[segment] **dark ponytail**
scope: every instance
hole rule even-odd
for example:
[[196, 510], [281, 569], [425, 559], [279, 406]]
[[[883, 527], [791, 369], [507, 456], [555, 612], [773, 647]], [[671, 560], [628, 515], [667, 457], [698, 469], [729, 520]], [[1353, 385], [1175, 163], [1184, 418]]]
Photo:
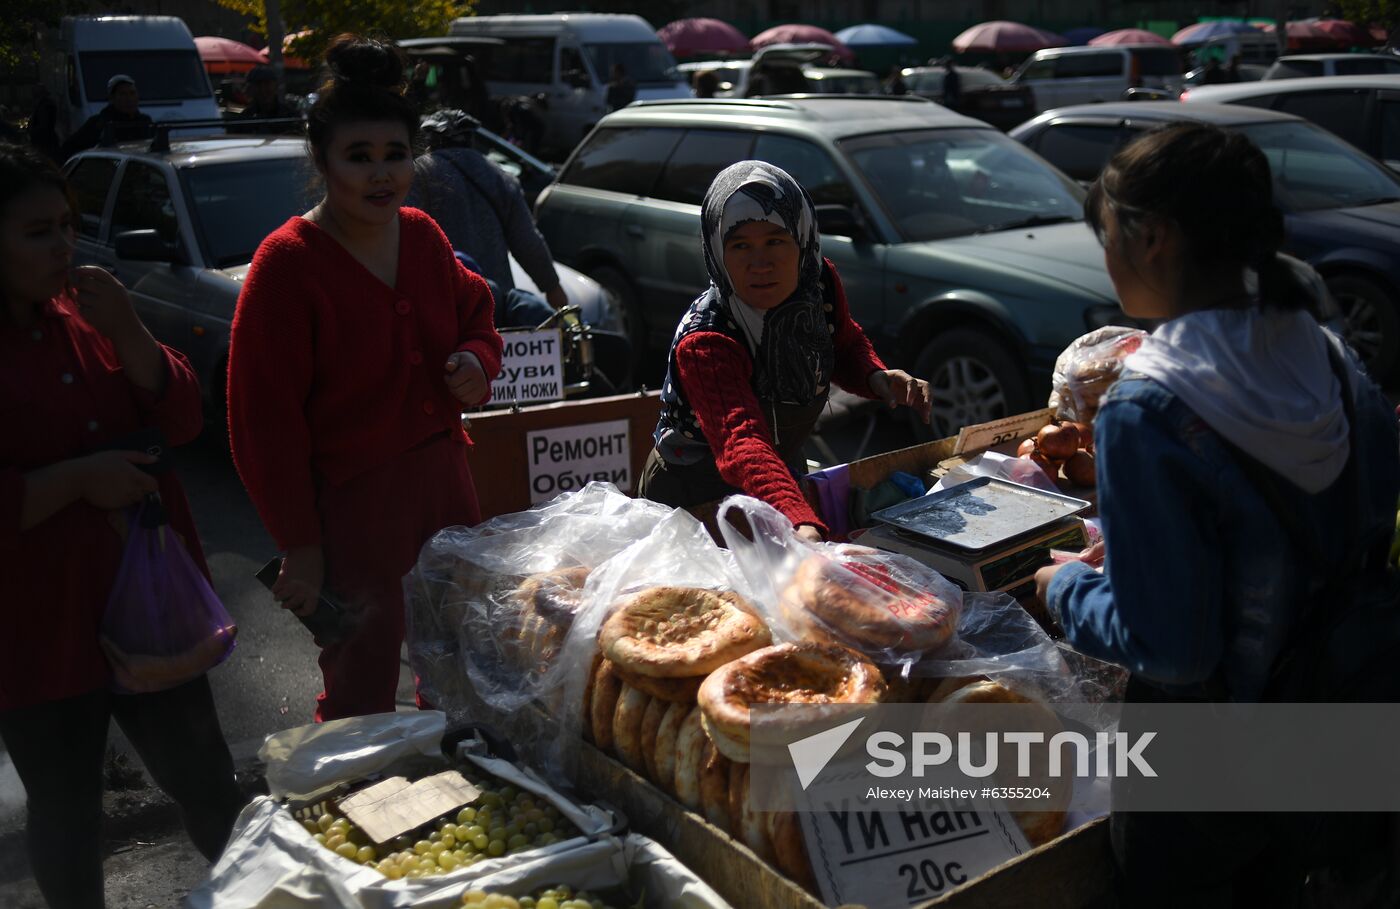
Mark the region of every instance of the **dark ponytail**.
[[1289, 310], [1317, 311], [1319, 301], [1313, 289], [1278, 255], [1285, 238], [1283, 215], [1273, 201], [1272, 174], [1266, 157], [1250, 139], [1239, 133], [1200, 123], [1177, 123], [1147, 133], [1115, 153], [1091, 189], [1085, 204], [1086, 219], [1102, 238], [1104, 215], [1111, 210], [1121, 233], [1130, 237], [1147, 218], [1159, 217], [1176, 223], [1185, 239], [1188, 265], [1207, 267], [1234, 265], [1251, 268], [1258, 274], [1260, 305]]
[[332, 41], [325, 54], [327, 78], [318, 91], [318, 98], [308, 115], [307, 134], [313, 156], [320, 162], [335, 127], [352, 122], [381, 121], [400, 122], [405, 126], [411, 146], [418, 136], [419, 120], [417, 108], [404, 94], [406, 60], [397, 46], [388, 41], [342, 33]]

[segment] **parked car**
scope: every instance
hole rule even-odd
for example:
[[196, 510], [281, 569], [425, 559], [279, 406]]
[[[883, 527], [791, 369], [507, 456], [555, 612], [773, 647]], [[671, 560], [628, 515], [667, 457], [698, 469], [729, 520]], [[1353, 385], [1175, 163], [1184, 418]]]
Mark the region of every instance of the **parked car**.
[[1273, 170], [1276, 203], [1286, 215], [1286, 252], [1312, 264], [1322, 274], [1345, 319], [1344, 333], [1379, 379], [1393, 375], [1400, 362], [1400, 216], [1400, 179], [1370, 158], [1325, 131], [1295, 116], [1246, 106], [1149, 102], [1128, 104], [1089, 105], [1053, 110], [1012, 131], [1011, 135], [1077, 180], [1093, 180], [1114, 151], [1141, 133], [1176, 121], [1208, 122], [1245, 134], [1263, 150]]
[[498, 98], [544, 95], [542, 149], [562, 158], [607, 111], [605, 98], [613, 64], [621, 64], [636, 87], [636, 99], [647, 100], [686, 97], [692, 92], [676, 68], [676, 62], [647, 21], [633, 14], [558, 13], [538, 15], [493, 15], [464, 17], [453, 20], [448, 33], [453, 36], [498, 38], [503, 46], [474, 48], [476, 69], [489, 87], [491, 95]]
[[[1034, 94], [1030, 85], [1006, 81], [999, 74], [983, 68], [955, 66], [960, 82], [961, 100], [957, 108], [960, 113], [986, 122], [1003, 130], [1007, 130], [1032, 116], [1036, 111]], [[927, 66], [903, 69], [901, 73], [909, 93], [945, 105], [943, 86], [946, 70], [942, 67]]]
[[209, 120], [221, 117], [215, 95], [186, 22], [173, 16], [78, 16], [62, 18], [57, 42], [43, 53], [43, 78], [58, 106], [58, 138], [65, 139], [109, 103], [108, 80], [119, 74], [130, 76], [136, 82], [142, 111], [154, 120]]
[[[76, 196], [80, 213], [75, 259], [80, 264], [96, 264], [110, 269], [125, 285], [141, 318], [157, 339], [187, 354], [200, 379], [209, 418], [222, 421], [229, 331], [241, 285], [257, 247], [265, 237], [291, 217], [308, 211], [317, 201], [304, 139], [238, 135], [170, 140], [168, 150], [151, 150], [160, 143], [127, 143], [78, 153], [64, 167]], [[582, 318], [600, 331], [621, 332], [613, 303], [601, 286], [569, 268], [557, 269], [571, 302], [582, 306]], [[516, 286], [535, 289], [521, 268], [513, 265]]]
[[1181, 100], [1196, 103], [1244, 105], [1295, 114], [1328, 130], [1395, 170], [1400, 171], [1400, 75], [1375, 75], [1371, 76], [1337, 76], [1264, 81], [1250, 84], [1215, 85], [1196, 88], [1182, 95]]
[[785, 44], [766, 45], [747, 60], [716, 60], [681, 64], [678, 70], [692, 80], [697, 72], [714, 71], [719, 81], [716, 97], [746, 98], [759, 95], [796, 94], [820, 91], [807, 78], [817, 63], [832, 57], [833, 49], [830, 45], [817, 43]]
[[807, 92], [830, 94], [847, 94], [876, 95], [886, 93], [879, 79], [873, 72], [860, 70], [822, 67], [808, 67], [802, 71], [808, 85]]
[[[1212, 71], [1210, 65], [1202, 65], [1191, 70], [1183, 77], [1182, 84], [1183, 91], [1206, 85], [1212, 84], [1210, 80]], [[1269, 66], [1262, 64], [1249, 64], [1241, 63], [1235, 69], [1236, 82], [1254, 82], [1263, 79], [1268, 72]], [[1215, 63], [1217, 73], [1227, 72], [1226, 67]]]
[[1021, 67], [1011, 81], [1031, 87], [1038, 111], [1069, 105], [1119, 100], [1129, 88], [1154, 88], [1172, 91], [1180, 90], [1183, 72], [1181, 55], [1178, 48], [1160, 45], [1123, 45], [1110, 47], [1068, 47], [1044, 49], [1036, 52]]
[[1362, 54], [1335, 53], [1327, 54], [1290, 55], [1278, 58], [1269, 68], [1262, 78], [1269, 80], [1333, 76], [1393, 75], [1400, 74], [1400, 57], [1392, 54]]
[[622, 300], [636, 348], [665, 349], [686, 306], [709, 283], [699, 244], [700, 203], [716, 172], [736, 161], [754, 157], [783, 167], [807, 188], [817, 206], [824, 251], [842, 274], [854, 314], [885, 359], [928, 378], [933, 386], [934, 434], [1021, 411], [1046, 398], [1053, 361], [1067, 343], [1086, 331], [1122, 317], [1097, 243], [1083, 222], [1081, 188], [1000, 131], [916, 97], [853, 98], [809, 96], [766, 100], [697, 100], [636, 105], [605, 118], [562, 168], [560, 179], [537, 200], [536, 217], [556, 256], [608, 286]]
[[1222, 66], [1227, 65], [1232, 58], [1238, 57], [1242, 65], [1268, 67], [1280, 56], [1277, 35], [1261, 32], [1220, 35], [1190, 49], [1190, 54], [1195, 66], [1200, 66], [1213, 59], [1219, 62]]

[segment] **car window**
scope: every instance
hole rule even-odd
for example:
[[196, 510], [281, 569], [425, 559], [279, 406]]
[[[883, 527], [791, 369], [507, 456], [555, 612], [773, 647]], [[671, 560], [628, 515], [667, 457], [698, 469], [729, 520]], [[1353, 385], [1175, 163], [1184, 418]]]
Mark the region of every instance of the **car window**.
[[1174, 48], [1155, 48], [1137, 49], [1130, 52], [1137, 61], [1140, 74], [1144, 76], [1163, 76], [1180, 75], [1183, 70], [1180, 53]]
[[643, 196], [650, 192], [658, 174], [683, 133], [681, 129], [647, 128], [608, 128], [594, 132], [561, 177], [560, 183]]
[[79, 213], [79, 231], [81, 235], [94, 239], [100, 239], [101, 223], [107, 198], [117, 170], [117, 160], [105, 157], [88, 157], [79, 160], [68, 176], [69, 183], [76, 197]]
[[1319, 77], [1324, 75], [1323, 64], [1319, 61], [1298, 61], [1278, 61], [1274, 63], [1269, 72], [1268, 79], [1281, 79]]
[[1362, 91], [1331, 90], [1327, 91], [1285, 93], [1281, 96], [1276, 109], [1304, 118], [1329, 131], [1358, 147], [1365, 146], [1367, 124], [1364, 119], [1367, 96]]
[[590, 43], [584, 45], [584, 49], [600, 79], [610, 79], [612, 67], [616, 64], [621, 64], [631, 79], [638, 85], [673, 83], [681, 78], [676, 71], [675, 59], [660, 41], [655, 39], [643, 42]]
[[1309, 124], [1291, 122], [1250, 125], [1240, 128], [1261, 150], [1268, 159], [1273, 177], [1276, 203], [1286, 212], [1299, 212], [1341, 208], [1400, 198], [1400, 178], [1362, 153], [1330, 133]]
[[826, 151], [809, 141], [763, 132], [756, 140], [752, 154], [754, 158], [774, 164], [787, 172], [807, 190], [815, 204], [854, 205], [855, 195], [846, 178]]
[[1054, 76], [1058, 79], [1113, 76], [1122, 75], [1124, 68], [1124, 60], [1122, 55], [1115, 53], [1066, 54], [1056, 59]]
[[842, 140], [839, 145], [860, 172], [905, 240], [917, 242], [999, 231], [1025, 224], [1083, 220], [1084, 191], [1025, 147], [992, 128], [915, 130], [877, 134]]
[[573, 73], [581, 74], [587, 81], [593, 81], [587, 78], [588, 72], [581, 53], [575, 47], [565, 47], [560, 50], [560, 72], [566, 79]]
[[1394, 168], [1400, 168], [1400, 100], [1384, 101], [1379, 105], [1381, 129], [1381, 143], [1380, 156], [1383, 162]]
[[726, 167], [749, 157], [753, 141], [752, 134], [726, 130], [688, 130], [664, 167], [652, 195], [657, 198], [681, 203], [699, 205], [715, 176]]
[[1056, 70], [1055, 60], [1051, 59], [1035, 61], [1028, 64], [1016, 77], [1018, 81], [1033, 80], [1045, 80], [1055, 78]]
[[906, 88], [912, 92], [924, 92], [934, 94], [941, 92], [945, 73], [941, 70], [916, 73], [905, 76]]
[[506, 38], [506, 44], [473, 48], [473, 54], [477, 59], [478, 72], [488, 81], [536, 84], [549, 84], [553, 82], [555, 38], [549, 37], [532, 37], [528, 38]]
[[212, 97], [212, 90], [199, 55], [193, 50], [152, 50], [124, 51], [87, 51], [79, 55], [84, 89], [89, 100], [106, 99], [108, 95], [107, 82], [113, 75], [126, 74], [135, 81], [142, 101], [171, 101]]
[[963, 89], [975, 86], [1000, 85], [1005, 83], [1004, 79], [996, 73], [982, 69], [974, 67], [970, 68], [957, 68]]
[[194, 225], [207, 261], [215, 267], [224, 268], [249, 263], [262, 240], [289, 219], [310, 209], [316, 204], [310, 162], [303, 158], [290, 160], [273, 158], [185, 168], [179, 173], [194, 216]]
[[1336, 75], [1360, 75], [1393, 74], [1400, 73], [1400, 58], [1392, 60], [1361, 57], [1357, 59], [1345, 59], [1336, 61]]
[[1063, 124], [1051, 126], [1041, 133], [1035, 146], [1037, 153], [1074, 179], [1082, 181], [1093, 181], [1124, 138], [1124, 130], [1117, 126]]
[[112, 218], [111, 237], [127, 231], [155, 229], [161, 239], [173, 244], [178, 236], [178, 223], [173, 202], [165, 176], [160, 169], [139, 161], [128, 161], [123, 173], [116, 198]]

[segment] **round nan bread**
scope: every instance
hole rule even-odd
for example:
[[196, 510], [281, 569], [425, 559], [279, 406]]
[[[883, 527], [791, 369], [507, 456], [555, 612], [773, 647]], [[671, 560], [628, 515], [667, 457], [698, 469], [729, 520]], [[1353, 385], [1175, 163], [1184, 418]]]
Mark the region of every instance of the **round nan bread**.
[[767, 815], [769, 839], [774, 853], [774, 864], [784, 874], [804, 888], [815, 892], [816, 882], [807, 853], [800, 820], [796, 814], [791, 812], [772, 812]]
[[659, 780], [656, 759], [656, 740], [661, 722], [669, 706], [668, 702], [651, 697], [643, 715], [639, 731], [641, 752], [647, 778], [654, 781]]
[[737, 839], [741, 838], [741, 822], [744, 802], [746, 797], [744, 786], [749, 769], [749, 765], [732, 761], [728, 762], [727, 807], [731, 836]]
[[696, 707], [690, 710], [678, 729], [675, 745], [674, 791], [678, 800], [689, 809], [698, 811], [701, 807], [700, 786], [700, 766], [706, 739], [700, 716], [700, 709]]
[[733, 592], [693, 588], [664, 586], [645, 589], [624, 598], [599, 631], [599, 646], [610, 659], [630, 672], [660, 678], [688, 678], [705, 675], [724, 664], [771, 642], [768, 629], [747, 601]]
[[706, 676], [702, 675], [686, 678], [658, 678], [629, 671], [615, 664], [615, 668], [624, 682], [646, 693], [654, 698], [669, 702], [693, 705], [700, 685]]
[[726, 757], [743, 762], [750, 761], [750, 704], [870, 704], [882, 701], [887, 689], [878, 667], [861, 655], [843, 646], [808, 643], [790, 643], [766, 647], [732, 662], [712, 673], [701, 686], [698, 698], [707, 734]]
[[750, 797], [752, 772], [749, 765], [735, 763], [734, 766], [744, 768], [738, 827], [738, 836], [761, 858], [770, 863], [774, 862], [775, 854], [769, 838], [767, 820], [770, 814], [761, 813], [755, 810]]
[[714, 743], [706, 740], [703, 747], [700, 765], [699, 782], [701, 805], [701, 812], [710, 823], [726, 833], [731, 830], [729, 815], [729, 771], [730, 761], [714, 747]]
[[958, 610], [931, 592], [909, 590], [883, 566], [859, 561], [861, 555], [884, 555], [864, 547], [847, 547], [842, 553], [850, 557], [841, 561], [824, 555], [812, 555], [800, 564], [782, 597], [790, 605], [795, 604], [851, 646], [863, 649], [908, 652], [931, 651], [945, 644], [956, 630]]
[[601, 654], [595, 653], [591, 662], [583, 695], [580, 704], [579, 713], [583, 738], [591, 743], [595, 742], [592, 719], [592, 702], [598, 670], [603, 660]]
[[595, 679], [590, 713], [595, 746], [604, 751], [611, 751], [613, 747], [613, 733], [616, 708], [621, 691], [621, 682], [610, 661], [605, 659], [600, 663]]
[[615, 709], [613, 728], [613, 748], [622, 762], [635, 771], [641, 773], [645, 771], [645, 763], [642, 753], [640, 728], [650, 697], [638, 690], [623, 684]]
[[517, 597], [522, 604], [528, 604], [541, 615], [554, 621], [569, 623], [578, 612], [582, 604], [584, 587], [591, 570], [583, 567], [572, 567], [530, 576], [518, 588]]
[[677, 739], [682, 723], [689, 714], [697, 708], [693, 705], [667, 704], [656, 734], [654, 757], [656, 771], [653, 778], [666, 792], [675, 794]]

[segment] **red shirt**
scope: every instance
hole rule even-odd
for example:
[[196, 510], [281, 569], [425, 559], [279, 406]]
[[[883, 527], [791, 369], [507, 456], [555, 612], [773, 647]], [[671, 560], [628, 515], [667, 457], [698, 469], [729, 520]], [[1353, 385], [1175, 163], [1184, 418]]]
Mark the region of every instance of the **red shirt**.
[[441, 433], [464, 445], [460, 404], [446, 387], [444, 364], [455, 350], [475, 353], [490, 379], [499, 371], [503, 344], [493, 325], [494, 302], [484, 280], [460, 266], [438, 225], [419, 210], [401, 208], [397, 287], [386, 286], [322, 228], [295, 216], [264, 240], [254, 258], [239, 299], [232, 329], [228, 386], [229, 432], [235, 465], [267, 529], [282, 550], [321, 543], [321, 525], [317, 507], [317, 483], [341, 484]]
[[[0, 663], [0, 711], [84, 694], [106, 685], [109, 669], [97, 643], [100, 620], [123, 553], [123, 540], [112, 523], [124, 517], [79, 500], [28, 530], [20, 530], [27, 472], [90, 453], [145, 427], [159, 427], [172, 447], [194, 440], [203, 427], [198, 380], [182, 355], [165, 347], [167, 383], [160, 399], [129, 382], [111, 343], [78, 315], [74, 301], [62, 294], [42, 306], [36, 321], [27, 328], [0, 324], [0, 467]], [[208, 573], [185, 495], [173, 472], [164, 474], [159, 488], [173, 528], [183, 537], [196, 563]]]
[[[752, 387], [753, 359], [748, 350], [734, 340], [719, 332], [697, 331], [683, 338], [676, 350], [676, 361], [682, 385], [706, 439], [711, 441], [719, 474], [727, 483], [773, 506], [795, 525], [812, 524], [825, 533], [827, 528], [806, 500], [788, 468], [773, 445], [771, 428]], [[848, 392], [867, 398], [875, 397], [869, 386], [870, 374], [885, 368], [862, 329], [851, 317], [845, 291], [833, 262], [825, 262], [833, 280], [834, 364], [833, 381]]]

